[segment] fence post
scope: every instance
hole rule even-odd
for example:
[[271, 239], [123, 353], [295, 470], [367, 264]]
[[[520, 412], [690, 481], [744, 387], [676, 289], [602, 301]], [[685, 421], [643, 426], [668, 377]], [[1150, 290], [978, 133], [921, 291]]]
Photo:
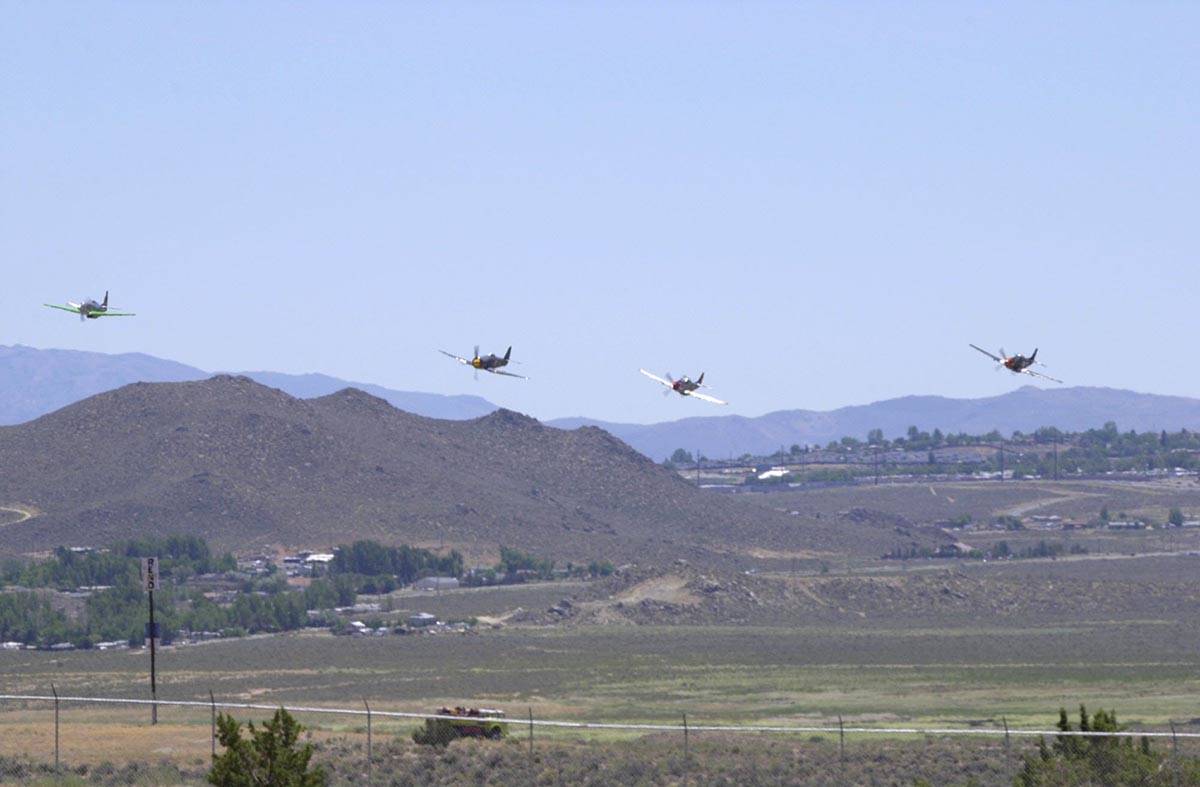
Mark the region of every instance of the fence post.
[[842, 716], [839, 714], [838, 718], [839, 728], [839, 743], [840, 761], [843, 766], [845, 763], [844, 728], [844, 724]]
[[534, 732], [532, 709], [530, 705], [528, 712], [528, 717], [529, 723], [528, 732], [529, 756], [531, 764], [533, 760]]
[[1178, 742], [1175, 724], [1173, 721], [1169, 721], [1172, 735], [1172, 785], [1179, 785], [1180, 766], [1178, 756]]
[[685, 786], [688, 782], [689, 756], [689, 732], [686, 713], [682, 713], [684, 745], [683, 772]]
[[210, 698], [210, 739], [211, 757], [215, 762], [216, 756], [216, 715], [215, 698], [210, 688], [209, 692]]
[[372, 781], [373, 751], [372, 714], [367, 700], [364, 696], [363, 700], [367, 715], [367, 781], [369, 785]]
[[1004, 729], [1005, 741], [1005, 746], [1006, 752], [1010, 750], [1010, 735], [1009, 728], [1007, 723], [1006, 716], [1002, 716], [1002, 720]]
[[52, 681], [51, 686], [54, 697], [54, 766], [55, 772], [58, 772], [60, 765], [60, 742], [59, 738], [60, 724], [59, 714], [60, 710], [60, 702], [56, 688]]

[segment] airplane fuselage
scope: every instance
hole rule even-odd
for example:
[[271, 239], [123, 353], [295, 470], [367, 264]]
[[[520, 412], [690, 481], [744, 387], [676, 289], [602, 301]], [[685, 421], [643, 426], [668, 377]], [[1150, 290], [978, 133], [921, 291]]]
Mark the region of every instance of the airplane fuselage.
[[698, 383], [692, 381], [685, 377], [672, 383], [672, 390], [673, 390], [681, 395], [686, 395], [691, 392], [696, 390], [700, 387]]
[[1015, 373], [1020, 373], [1032, 366], [1034, 362], [1032, 358], [1027, 358], [1021, 355], [1017, 355], [1008, 358], [1003, 361], [1003, 365], [1011, 371]]
[[79, 314], [84, 318], [89, 319], [96, 319], [105, 312], [107, 311], [107, 307], [102, 303], [90, 299], [78, 304], [67, 302], [72, 306], [78, 309]]
[[470, 365], [475, 369], [484, 370], [490, 370], [506, 366], [509, 362], [505, 358], [490, 354], [490, 355], [481, 357], [477, 356], [473, 358]]

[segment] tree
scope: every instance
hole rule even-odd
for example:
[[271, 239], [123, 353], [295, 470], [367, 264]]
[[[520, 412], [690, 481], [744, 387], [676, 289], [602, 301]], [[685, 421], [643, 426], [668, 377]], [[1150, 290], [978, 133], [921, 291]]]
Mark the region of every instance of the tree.
[[1175, 507], [1170, 509], [1168, 520], [1169, 524], [1176, 527], [1181, 527], [1184, 523], [1184, 514], [1180, 508]]
[[694, 463], [694, 459], [691, 453], [682, 448], [677, 448], [668, 461], [675, 465], [686, 465]]
[[876, 428], [870, 430], [867, 435], [867, 444], [882, 445], [885, 440], [882, 429]]
[[313, 747], [310, 743], [297, 747], [299, 735], [303, 728], [285, 709], [279, 708], [271, 719], [257, 729], [252, 721], [248, 726], [249, 738], [242, 738], [240, 722], [223, 713], [218, 717], [218, 740], [226, 750], [215, 759], [208, 777], [210, 783], [219, 787], [321, 787], [327, 784], [328, 776], [322, 767], [309, 768]]

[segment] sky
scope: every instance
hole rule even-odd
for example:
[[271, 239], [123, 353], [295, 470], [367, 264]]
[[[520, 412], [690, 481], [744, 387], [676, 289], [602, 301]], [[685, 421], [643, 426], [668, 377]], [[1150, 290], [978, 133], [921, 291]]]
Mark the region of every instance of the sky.
[[[1189, 3], [358, 2], [0, 3], [0, 343], [159, 355], [210, 370], [312, 371], [407, 390], [474, 394], [540, 418], [578, 415], [646, 423], [693, 415], [832, 408], [912, 394], [976, 397], [1003, 393], [1029, 381], [994, 369], [966, 343], [1038, 354], [1066, 382], [1200, 397], [1195, 351], [1200, 192], [1200, 5]], [[637, 368], [705, 377], [729, 408], [660, 395]], [[472, 374], [435, 351], [469, 354], [477, 342], [486, 353], [512, 347], [526, 381]], [[138, 317], [84, 323], [40, 305], [103, 294]]]

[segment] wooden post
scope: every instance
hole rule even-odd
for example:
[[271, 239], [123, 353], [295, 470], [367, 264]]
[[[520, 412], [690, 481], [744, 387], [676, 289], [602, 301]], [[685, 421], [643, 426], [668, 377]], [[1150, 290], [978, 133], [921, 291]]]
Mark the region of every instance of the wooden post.
[[1005, 739], [1005, 748], [1007, 752], [1011, 746], [1009, 728], [1007, 723], [1006, 716], [1002, 716], [1002, 721], [1004, 729]]
[[528, 716], [529, 724], [528, 733], [529, 753], [530, 761], [532, 764], [533, 757], [534, 735], [534, 729], [532, 711], [531, 705], [528, 710]]
[[214, 761], [217, 757], [215, 752], [217, 735], [216, 734], [216, 716], [215, 699], [213, 693], [210, 688], [209, 692], [210, 696], [210, 730], [211, 752], [211, 757]]
[[152, 725], [157, 725], [156, 680], [156, 650], [155, 643], [157, 632], [154, 616], [154, 591], [148, 591], [149, 603], [150, 653], [151, 677], [152, 719]]
[[367, 781], [369, 785], [372, 781], [373, 755], [373, 742], [372, 713], [367, 699], [364, 696], [363, 700], [367, 713]]
[[683, 766], [684, 784], [686, 785], [688, 780], [689, 760], [689, 732], [686, 713], [682, 714], [684, 742], [684, 757]]
[[844, 735], [844, 724], [842, 716], [839, 714], [838, 718], [839, 726], [839, 743], [840, 761], [844, 766], [845, 760]]
[[60, 728], [60, 703], [56, 688], [52, 682], [51, 684], [52, 692], [54, 696], [54, 766], [56, 773], [59, 769], [60, 763], [60, 740], [59, 736]]

